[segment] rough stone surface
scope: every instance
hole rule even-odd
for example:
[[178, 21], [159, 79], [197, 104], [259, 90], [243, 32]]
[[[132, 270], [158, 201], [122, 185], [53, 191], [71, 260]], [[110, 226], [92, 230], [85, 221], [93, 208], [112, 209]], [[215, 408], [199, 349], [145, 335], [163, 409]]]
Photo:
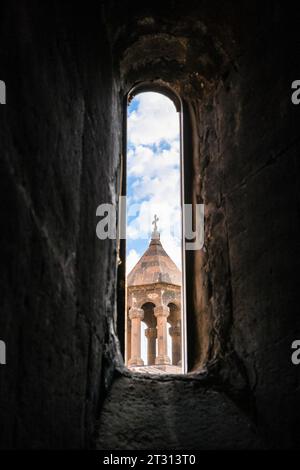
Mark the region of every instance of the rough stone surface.
[[[144, 1], [112, 0], [76, 6], [74, 2], [8, 1], [0, 2], [0, 78], [7, 84], [7, 105], [0, 107], [1, 170], [0, 175], [1, 206], [0, 263], [1, 294], [0, 336], [7, 344], [7, 365], [0, 368], [0, 448], [81, 448], [94, 446], [95, 422], [100, 422], [98, 447], [132, 446], [133, 440], [122, 431], [151, 419], [152, 426], [135, 433], [134, 447], [155, 448], [162, 425], [167, 429], [167, 445], [236, 448], [257, 446], [249, 421], [256, 425], [261, 447], [296, 448], [300, 446], [299, 369], [291, 364], [291, 342], [300, 337], [298, 304], [299, 252], [299, 107], [291, 105], [291, 82], [299, 77], [299, 13], [282, 2], [187, 0]], [[204, 367], [217, 379], [219, 389], [193, 381], [133, 379], [112, 375], [119, 351], [114, 329], [116, 282], [116, 243], [96, 240], [96, 207], [102, 202], [114, 201], [119, 192], [123, 96], [137, 81], [158, 80], [182, 96], [186, 123], [185, 156], [190, 184], [186, 190], [191, 201], [205, 202], [205, 250], [188, 255], [189, 312], [189, 364], [195, 371]], [[131, 422], [119, 405], [126, 389], [134, 397]], [[156, 412], [155, 391], [161, 398], [162, 408]], [[193, 431], [204, 439], [192, 438]]]
[[42, 448], [81, 447], [89, 445], [99, 401], [105, 337], [112, 314], [115, 278], [115, 247], [112, 241], [99, 242], [96, 236], [96, 207], [103, 202], [114, 201], [117, 183], [116, 176], [119, 157], [117, 124], [120, 111], [111, 68], [111, 58], [99, 8], [95, 9], [86, 16], [72, 4], [72, 10], [65, 5], [36, 2], [23, 3], [14, 1], [1, 3], [1, 78], [7, 83], [7, 105], [1, 107], [1, 150], [0, 197], [2, 225], [0, 237], [1, 263], [0, 332], [7, 345], [7, 365], [0, 370], [0, 419], [1, 423], [0, 446], [5, 448], [18, 447]]
[[[299, 422], [299, 372], [290, 360], [292, 340], [299, 336], [298, 291], [295, 274], [299, 271], [299, 239], [297, 226], [299, 221], [299, 136], [299, 109], [290, 103], [290, 86], [298, 69], [300, 46], [296, 25], [299, 12], [291, 13], [280, 1], [261, 5], [253, 1], [227, 2], [222, 5], [204, 1], [200, 3], [176, 2], [175, 15], [170, 15], [171, 1], [155, 7], [137, 5], [123, 17], [115, 38], [115, 55], [119, 54], [121, 74], [126, 90], [138, 80], [160, 80], [179, 93], [183, 101], [188, 130], [185, 134], [185, 157], [188, 162], [188, 174], [192, 183], [188, 202], [196, 201], [205, 203], [205, 250], [190, 254], [188, 260], [188, 317], [189, 365], [195, 370], [204, 366], [220, 376], [239, 405], [249, 412], [269, 447], [298, 447], [300, 435], [296, 429]], [[117, 22], [113, 14], [112, 21]]]
[[120, 376], [114, 380], [112, 388], [103, 408], [99, 425], [99, 436], [97, 442], [97, 449], [154, 449], [187, 449], [207, 450], [216, 449], [252, 449], [260, 447], [253, 423], [241, 413], [240, 409], [220, 391], [204, 385], [202, 380], [194, 378], [169, 378], [165, 380], [160, 380], [153, 378], [144, 378]]

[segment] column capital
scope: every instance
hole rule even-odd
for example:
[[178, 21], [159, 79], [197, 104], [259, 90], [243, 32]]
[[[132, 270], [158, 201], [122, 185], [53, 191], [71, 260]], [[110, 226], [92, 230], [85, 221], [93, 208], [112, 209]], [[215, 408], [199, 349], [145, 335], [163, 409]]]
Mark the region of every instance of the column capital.
[[157, 336], [157, 328], [155, 327], [151, 328], [150, 326], [149, 328], [145, 329], [145, 336], [148, 338], [156, 338]]
[[129, 311], [129, 316], [130, 320], [137, 318], [141, 320], [144, 318], [144, 310], [140, 308], [132, 307], [131, 307]]
[[168, 306], [164, 305], [160, 305], [154, 308], [154, 313], [155, 317], [163, 316], [164, 317], [168, 317], [170, 313], [170, 310]]

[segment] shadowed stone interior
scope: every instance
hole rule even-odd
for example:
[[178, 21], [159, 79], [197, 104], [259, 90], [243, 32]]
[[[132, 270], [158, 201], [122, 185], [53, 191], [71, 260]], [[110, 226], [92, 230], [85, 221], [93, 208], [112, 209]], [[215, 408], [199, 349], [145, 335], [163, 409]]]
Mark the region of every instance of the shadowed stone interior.
[[[298, 311], [299, 235], [299, 109], [290, 102], [290, 86], [299, 71], [299, 14], [281, 2], [189, 0], [140, 2], [115, 0], [82, 4], [12, 0], [0, 2], [0, 44], [1, 78], [6, 84], [6, 105], [0, 107], [1, 170], [0, 179], [2, 225], [0, 235], [0, 257], [1, 300], [0, 333], [7, 346], [7, 365], [0, 368], [0, 448], [157, 448], [164, 441], [167, 448], [299, 448], [299, 372], [290, 359], [290, 344], [300, 336]], [[99, 241], [96, 236], [96, 208], [100, 203], [115, 202], [120, 192], [123, 130], [123, 98], [136, 83], [151, 80], [171, 88], [181, 97], [184, 109], [187, 192], [188, 200], [205, 204], [205, 250], [187, 254], [189, 364], [193, 373], [191, 378], [135, 377], [124, 370], [117, 340], [117, 317], [123, 314], [116, 309], [117, 243], [113, 240]]]
[[225, 394], [211, 386], [207, 387], [200, 377], [196, 378], [170, 377], [166, 381], [148, 377], [142, 378], [120, 376], [115, 379], [109, 396], [104, 405], [99, 424], [99, 433], [97, 444], [100, 449], [140, 449], [140, 442], [149, 443], [147, 449], [151, 450], [166, 449], [195, 449], [200, 450], [223, 449], [253, 449], [261, 447], [255, 428], [251, 422], [241, 411]]

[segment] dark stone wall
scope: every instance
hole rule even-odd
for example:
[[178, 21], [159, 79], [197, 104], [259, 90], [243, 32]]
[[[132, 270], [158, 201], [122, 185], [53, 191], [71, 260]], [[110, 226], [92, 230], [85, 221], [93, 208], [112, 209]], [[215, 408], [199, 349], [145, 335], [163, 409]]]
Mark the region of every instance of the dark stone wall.
[[207, 207], [206, 229], [207, 255], [204, 266], [206, 280], [210, 286], [208, 311], [213, 319], [213, 332], [208, 357], [214, 360], [216, 352], [225, 382], [231, 382], [232, 392], [243, 391], [244, 398], [240, 397], [242, 407], [247, 405], [268, 447], [299, 447], [299, 434], [296, 430], [300, 417], [299, 404], [299, 371], [291, 362], [291, 344], [299, 335], [299, 327], [297, 273], [299, 269], [299, 168], [298, 157], [300, 148], [299, 133], [299, 109], [291, 103], [291, 84], [299, 69], [300, 42], [296, 34], [297, 14], [293, 19], [289, 10], [283, 5], [275, 2], [272, 6], [266, 5], [258, 11], [254, 2], [240, 17], [240, 24], [236, 31], [239, 43], [239, 53], [232, 66], [219, 82], [215, 91], [199, 111], [200, 157], [200, 175], [202, 195]]
[[58, 448], [78, 448], [89, 445], [101, 393], [101, 381], [104, 341], [113, 315], [115, 275], [115, 243], [110, 241], [100, 242], [96, 237], [96, 208], [100, 203], [114, 201], [118, 182], [116, 177], [119, 158], [118, 124], [120, 112], [112, 71], [110, 50], [100, 8], [78, 9], [73, 2], [15, 2], [1, 2], [0, 50], [1, 76], [7, 87], [7, 104], [1, 107], [1, 183], [1, 232], [0, 251], [1, 304], [0, 327], [1, 337], [7, 344], [7, 366], [1, 366], [0, 393], [1, 447]]
[[[297, 273], [299, 269], [299, 246], [297, 230], [299, 219], [298, 161], [299, 145], [299, 109], [291, 103], [291, 85], [299, 70], [300, 41], [297, 35], [298, 11], [292, 11], [281, 2], [227, 2], [221, 5], [205, 2], [177, 2], [173, 12], [171, 2], [138, 5], [131, 2], [124, 3], [121, 25], [112, 9], [111, 20], [114, 25], [114, 57], [119, 57], [121, 74], [125, 91], [139, 80], [159, 80], [179, 94], [183, 100], [187, 124], [184, 138], [192, 143], [186, 146], [185, 158], [190, 166], [191, 201], [205, 203], [205, 250], [188, 255], [188, 339], [190, 368], [195, 371], [206, 367], [209, 376], [217, 377], [226, 392], [251, 419], [263, 439], [262, 447], [297, 447], [300, 441], [296, 428], [299, 421], [299, 372], [291, 362], [291, 344], [299, 335], [299, 318], [297, 306]], [[161, 385], [166, 395], [174, 396], [172, 382]], [[140, 447], [150, 445], [149, 437], [138, 437]], [[108, 441], [100, 430], [100, 444]], [[125, 385], [120, 380], [111, 393]], [[150, 411], [145, 408], [146, 421], [151, 419]], [[192, 395], [193, 385], [191, 381], [186, 387]], [[189, 404], [181, 402], [187, 414]], [[110, 433], [116, 428], [110, 423]]]
[[[291, 104], [291, 82], [299, 77], [299, 39], [296, 32], [300, 14], [280, 1], [262, 2], [163, 1], [139, 2], [114, 0], [75, 6], [74, 2], [32, 2], [22, 3], [14, 1], [0, 3], [0, 79], [7, 83], [7, 105], [0, 107], [1, 170], [0, 175], [1, 206], [0, 263], [1, 293], [0, 337], [7, 343], [7, 365], [0, 368], [0, 448], [78, 448], [95, 446], [95, 424], [99, 427], [96, 446], [108, 448], [117, 444], [121, 448], [154, 448], [159, 444], [160, 426], [168, 425], [166, 446], [211, 448], [226, 437], [225, 448], [295, 447], [299, 444], [299, 371], [290, 361], [291, 342], [300, 336], [296, 294], [299, 265], [299, 240], [297, 229], [299, 214], [299, 139], [298, 135], [299, 109]], [[116, 243], [96, 239], [96, 207], [103, 202], [116, 201], [120, 180], [123, 96], [135, 82], [143, 80], [158, 80], [182, 97], [186, 119], [186, 159], [190, 172], [190, 200], [205, 203], [205, 249], [188, 258], [190, 367], [195, 373], [188, 379], [131, 378], [122, 368], [115, 332]], [[150, 432], [133, 433], [135, 427], [148, 422], [156, 405], [156, 393], [161, 398], [161, 411]], [[131, 420], [120, 404], [125, 397], [131, 397]], [[181, 423], [188, 415], [190, 426], [186, 435], [182, 432]], [[116, 361], [119, 370], [112, 375]]]

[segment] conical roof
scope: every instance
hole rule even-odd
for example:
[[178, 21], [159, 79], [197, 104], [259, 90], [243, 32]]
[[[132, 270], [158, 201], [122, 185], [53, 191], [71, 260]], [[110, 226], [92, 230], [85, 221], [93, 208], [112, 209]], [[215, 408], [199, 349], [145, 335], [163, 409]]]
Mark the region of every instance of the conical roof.
[[135, 286], [159, 283], [162, 282], [181, 286], [181, 272], [166, 252], [161, 243], [159, 234], [156, 229], [152, 233], [152, 237], [148, 248], [134, 267], [129, 274], [127, 278], [127, 286]]

